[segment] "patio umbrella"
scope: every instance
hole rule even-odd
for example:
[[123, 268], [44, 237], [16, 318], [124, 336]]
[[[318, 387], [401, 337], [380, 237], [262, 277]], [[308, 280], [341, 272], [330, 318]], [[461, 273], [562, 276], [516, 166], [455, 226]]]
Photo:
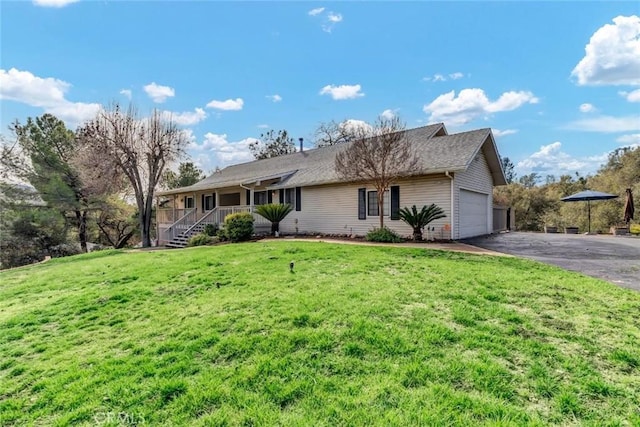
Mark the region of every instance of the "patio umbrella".
[[626, 188], [626, 199], [624, 209], [624, 219], [625, 223], [629, 224], [634, 215], [634, 207], [632, 191], [629, 187], [627, 190]]
[[590, 201], [597, 200], [606, 200], [611, 199], [619, 197], [616, 195], [600, 192], [590, 190], [586, 190], [560, 199], [561, 201], [568, 202], [587, 201], [588, 205], [588, 220], [589, 228], [588, 232], [590, 233], [590, 223], [591, 219], [590, 210]]

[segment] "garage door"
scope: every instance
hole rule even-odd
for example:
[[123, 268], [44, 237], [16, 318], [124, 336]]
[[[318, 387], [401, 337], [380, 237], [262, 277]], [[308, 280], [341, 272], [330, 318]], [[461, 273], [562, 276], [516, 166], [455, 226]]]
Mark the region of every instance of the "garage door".
[[488, 195], [480, 193], [464, 190], [460, 190], [459, 217], [459, 228], [460, 238], [464, 238], [488, 234], [487, 226], [488, 222]]

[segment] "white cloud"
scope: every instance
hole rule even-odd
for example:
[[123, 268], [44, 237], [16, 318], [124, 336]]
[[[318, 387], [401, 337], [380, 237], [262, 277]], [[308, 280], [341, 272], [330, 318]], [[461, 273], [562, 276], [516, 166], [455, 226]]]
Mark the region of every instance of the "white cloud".
[[389, 120], [393, 119], [396, 115], [396, 111], [395, 110], [387, 109], [380, 114], [381, 117], [386, 119]]
[[623, 135], [617, 138], [616, 141], [623, 144], [633, 146], [639, 146], [640, 144], [640, 133], [636, 134], [633, 134]]
[[267, 95], [266, 98], [271, 99], [274, 103], [282, 101], [282, 97], [280, 95], [276, 94], [272, 95]]
[[242, 110], [244, 103], [243, 98], [236, 98], [235, 100], [231, 99], [228, 99], [224, 101], [213, 100], [208, 103], [205, 107], [211, 108], [228, 111], [235, 111]]
[[270, 126], [267, 124], [259, 124], [257, 127], [260, 129], [268, 129]]
[[449, 79], [453, 80], [457, 80], [463, 78], [464, 74], [460, 72], [454, 72], [456, 73], [452, 73], [448, 74], [448, 78], [444, 74], [438, 73], [437, 73], [432, 76], [428, 76], [423, 78], [422, 80], [425, 81], [440, 82], [444, 82], [448, 80]]
[[143, 87], [144, 90], [151, 99], [156, 103], [161, 103], [165, 102], [167, 98], [175, 96], [175, 90], [168, 86], [159, 85], [153, 82]]
[[640, 85], [640, 17], [635, 16], [619, 16], [613, 19], [613, 24], [607, 24], [597, 30], [592, 36], [585, 48], [585, 55], [572, 71], [571, 75], [577, 78], [577, 84], [582, 85]]
[[365, 94], [361, 92], [361, 85], [357, 84], [355, 85], [339, 85], [341, 86], [329, 85], [323, 87], [319, 93], [321, 95], [329, 94], [334, 100], [338, 100], [353, 99], [364, 96]]
[[331, 11], [327, 11], [323, 6], [319, 8], [315, 8], [309, 11], [308, 15], [316, 17], [322, 21], [321, 26], [322, 30], [328, 33], [331, 33], [334, 27], [343, 20], [343, 16], [339, 13]]
[[640, 102], [640, 89], [636, 89], [636, 90], [630, 92], [624, 91], [620, 91], [619, 94], [624, 97], [625, 97], [628, 102]]
[[640, 115], [634, 116], [615, 117], [602, 115], [600, 116], [592, 117], [571, 122], [565, 127], [569, 129], [593, 132], [611, 133], [635, 131], [640, 130]]
[[33, 0], [33, 4], [37, 6], [44, 7], [48, 7], [61, 8], [70, 4], [77, 2], [79, 0]]
[[596, 109], [592, 104], [588, 103], [584, 103], [579, 106], [579, 110], [584, 113], [591, 113], [596, 111]]
[[336, 23], [341, 22], [343, 19], [342, 15], [338, 13], [330, 12], [327, 15], [327, 20], [328, 18], [329, 22]]
[[203, 143], [192, 142], [189, 147], [198, 158], [198, 154], [207, 154], [209, 165], [202, 165], [209, 170], [216, 165], [221, 167], [233, 164], [245, 162], [253, 160], [253, 156], [249, 150], [249, 144], [258, 141], [256, 138], [246, 138], [242, 140], [233, 142], [229, 141], [226, 134], [215, 134], [210, 132], [205, 134]]
[[539, 102], [538, 98], [528, 91], [512, 91], [503, 93], [496, 101], [490, 101], [482, 89], [473, 88], [471, 89], [462, 89], [456, 98], [455, 90], [439, 96], [429, 104], [423, 106], [423, 111], [429, 115], [429, 122], [443, 122], [453, 127], [465, 124], [481, 116], [499, 112], [514, 110], [525, 104], [535, 104]]
[[202, 121], [207, 118], [206, 112], [201, 108], [195, 108], [194, 112], [185, 112], [177, 113], [169, 111], [163, 111], [162, 114], [166, 119], [171, 119], [177, 124], [183, 126], [189, 126], [194, 125]]
[[129, 100], [133, 99], [132, 98], [132, 91], [128, 89], [121, 89], [119, 93], [124, 96]]
[[323, 31], [328, 32], [326, 33], [331, 33], [336, 24], [342, 21], [343, 19], [342, 15], [338, 13], [330, 12], [328, 12], [326, 16], [326, 21], [322, 26]]
[[71, 84], [55, 78], [41, 78], [28, 71], [21, 71], [13, 68], [7, 71], [0, 68], [0, 99], [19, 102], [34, 107], [42, 108], [45, 112], [53, 114], [70, 125], [76, 125], [94, 117], [100, 108], [100, 104], [92, 103], [72, 102], [66, 99], [65, 94], [71, 88]]
[[308, 15], [313, 16], [315, 16], [320, 14], [326, 9], [323, 7], [318, 7], [320, 8], [315, 8], [309, 11], [308, 14]]
[[342, 131], [348, 133], [356, 133], [361, 131], [367, 134], [371, 133], [373, 129], [371, 125], [364, 121], [355, 119], [349, 119], [340, 123], [339, 126]]
[[607, 153], [586, 157], [574, 157], [562, 151], [562, 146], [561, 142], [555, 142], [550, 144], [541, 146], [539, 150], [520, 162], [518, 162], [516, 166], [520, 174], [526, 174], [532, 172], [536, 172], [542, 175], [551, 174], [555, 175], [572, 174], [577, 171], [585, 174], [596, 171], [602, 163], [606, 161], [608, 156]]
[[492, 131], [493, 135], [497, 138], [509, 135], [514, 134], [518, 132], [518, 130], [512, 129], [501, 130], [493, 128]]

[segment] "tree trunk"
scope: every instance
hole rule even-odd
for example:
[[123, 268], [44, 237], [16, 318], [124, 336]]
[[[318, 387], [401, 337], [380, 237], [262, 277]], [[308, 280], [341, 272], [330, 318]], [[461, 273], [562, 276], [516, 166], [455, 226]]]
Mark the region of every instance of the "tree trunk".
[[279, 222], [272, 222], [271, 227], [271, 234], [275, 236], [276, 231], [278, 234], [279, 232]]
[[414, 228], [413, 233], [413, 237], [414, 241], [418, 242], [423, 240], [422, 230], [419, 228]]
[[141, 233], [142, 247], [144, 248], [151, 247], [151, 229], [152, 217], [153, 209], [152, 199], [148, 194], [143, 207], [143, 211], [140, 213], [141, 223]]
[[86, 211], [75, 210], [74, 212], [77, 220], [78, 236], [80, 244], [81, 250], [82, 252], [87, 253], [88, 251], [87, 245], [86, 224]]

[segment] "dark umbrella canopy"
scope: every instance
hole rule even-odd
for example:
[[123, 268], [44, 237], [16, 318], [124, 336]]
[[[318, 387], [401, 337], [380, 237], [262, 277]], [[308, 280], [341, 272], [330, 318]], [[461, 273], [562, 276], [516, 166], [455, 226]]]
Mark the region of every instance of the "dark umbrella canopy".
[[624, 209], [624, 219], [625, 223], [629, 224], [631, 220], [634, 216], [634, 207], [632, 191], [629, 187], [627, 190], [626, 188], [626, 199]]
[[590, 190], [586, 190], [560, 199], [563, 201], [569, 202], [576, 201], [581, 201], [604, 200], [612, 199], [619, 197], [616, 195], [595, 191]]
[[590, 234], [590, 223], [591, 219], [590, 210], [590, 201], [601, 200], [606, 200], [615, 198], [619, 197], [616, 195], [595, 191], [590, 190], [586, 190], [560, 199], [562, 201], [567, 202], [588, 201], [588, 221], [589, 227], [588, 231]]

